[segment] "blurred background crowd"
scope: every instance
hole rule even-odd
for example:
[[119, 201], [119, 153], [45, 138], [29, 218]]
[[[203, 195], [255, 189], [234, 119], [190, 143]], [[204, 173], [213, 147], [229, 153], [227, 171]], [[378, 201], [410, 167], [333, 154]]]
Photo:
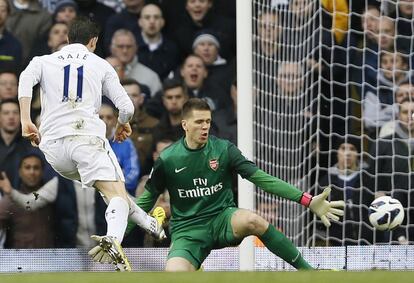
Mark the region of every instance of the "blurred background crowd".
[[[255, 0], [253, 43], [256, 49], [254, 64], [255, 103], [262, 106], [256, 117], [257, 124], [266, 124], [266, 144], [276, 153], [266, 162], [257, 164], [270, 173], [269, 165], [279, 167], [280, 177], [295, 184], [303, 178], [304, 166], [313, 166], [317, 158], [320, 173], [312, 177], [311, 186], [315, 193], [322, 187], [331, 185], [334, 198], [347, 200], [345, 222], [335, 224], [327, 231], [319, 229], [316, 235], [328, 245], [368, 244], [393, 240], [401, 244], [414, 241], [414, 178], [414, 151], [413, 134], [414, 92], [412, 76], [413, 64], [413, 21], [414, 1], [382, 1], [322, 0]], [[13, 248], [89, 247], [93, 245], [88, 236], [92, 234], [103, 234], [106, 230], [104, 217], [105, 205], [95, 190], [57, 176], [40, 153], [21, 137], [17, 87], [19, 75], [33, 57], [52, 53], [67, 45], [66, 38], [71, 22], [78, 16], [88, 17], [99, 23], [101, 30], [96, 53], [112, 65], [135, 107], [135, 114], [131, 122], [133, 134], [125, 143], [110, 143], [125, 174], [127, 191], [133, 196], [141, 195], [153, 163], [163, 149], [182, 137], [181, 108], [189, 97], [205, 98], [213, 111], [212, 134], [237, 144], [236, 20], [236, 0], [0, 0], [0, 172], [0, 247]], [[399, 199], [406, 209], [406, 221], [400, 230], [392, 235], [375, 235], [367, 220], [369, 203], [380, 194], [390, 194]], [[168, 242], [154, 242], [138, 228], [124, 240], [124, 247], [169, 246]], [[107, 126], [106, 136], [111, 141], [117, 117], [113, 104], [104, 98], [99, 114]], [[278, 222], [278, 207], [259, 201], [257, 210], [271, 221]], [[32, 105], [32, 119], [39, 124], [40, 106], [39, 89], [35, 87]], [[305, 162], [289, 154], [313, 150], [319, 155]], [[169, 212], [169, 196], [165, 192], [158, 201]], [[310, 34], [305, 41], [293, 34]], [[318, 134], [314, 135], [316, 121], [318, 121]], [[262, 142], [258, 133], [256, 141]]]

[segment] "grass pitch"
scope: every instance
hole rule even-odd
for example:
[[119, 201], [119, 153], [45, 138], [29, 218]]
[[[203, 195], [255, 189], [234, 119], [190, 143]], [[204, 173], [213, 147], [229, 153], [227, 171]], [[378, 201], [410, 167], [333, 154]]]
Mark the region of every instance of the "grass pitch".
[[0, 283], [7, 283], [11, 282], [16, 283], [99, 283], [107, 282], [118, 283], [204, 283], [263, 283], [309, 283], [367, 283], [371, 282], [378, 283], [403, 283], [414, 282], [414, 272], [380, 271], [354, 272], [337, 272], [325, 271], [323, 272], [207, 272], [185, 273], [167, 273], [159, 272], [155, 273], [149, 272], [115, 273], [37, 273], [0, 274]]

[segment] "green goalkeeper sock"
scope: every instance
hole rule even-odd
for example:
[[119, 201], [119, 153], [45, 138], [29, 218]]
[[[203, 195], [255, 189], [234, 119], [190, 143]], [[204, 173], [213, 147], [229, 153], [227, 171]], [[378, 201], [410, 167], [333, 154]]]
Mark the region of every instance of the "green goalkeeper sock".
[[278, 256], [290, 264], [297, 269], [306, 270], [312, 270], [313, 268], [302, 256], [299, 251], [287, 237], [282, 233], [276, 229], [273, 225], [269, 224], [269, 226], [265, 233], [261, 236], [258, 237], [263, 243], [270, 251]]

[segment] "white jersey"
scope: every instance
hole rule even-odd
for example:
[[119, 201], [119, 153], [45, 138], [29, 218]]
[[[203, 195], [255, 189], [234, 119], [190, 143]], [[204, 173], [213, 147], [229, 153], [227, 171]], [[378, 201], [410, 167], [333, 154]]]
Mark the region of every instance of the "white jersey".
[[70, 44], [55, 53], [34, 58], [20, 76], [18, 94], [19, 98], [24, 97], [32, 97], [32, 87], [40, 82], [41, 94], [41, 113], [39, 130], [42, 142], [74, 135], [85, 135], [105, 138], [105, 124], [99, 117], [98, 112], [101, 105], [102, 95], [106, 95], [119, 110], [120, 117], [129, 119], [134, 114], [134, 107], [130, 99], [122, 86], [114, 69], [108, 62], [91, 52], [83, 44]]

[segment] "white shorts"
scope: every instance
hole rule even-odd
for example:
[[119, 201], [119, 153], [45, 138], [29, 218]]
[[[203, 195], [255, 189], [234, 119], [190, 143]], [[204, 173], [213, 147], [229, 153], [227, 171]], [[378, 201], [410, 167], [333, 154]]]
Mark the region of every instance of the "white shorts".
[[57, 172], [64, 177], [73, 180], [78, 180], [87, 186], [93, 186], [96, 181], [120, 181], [125, 182], [123, 174], [116, 157], [107, 139], [102, 139], [95, 136], [69, 136], [40, 143], [39, 147], [44, 154], [47, 161], [54, 169]]

